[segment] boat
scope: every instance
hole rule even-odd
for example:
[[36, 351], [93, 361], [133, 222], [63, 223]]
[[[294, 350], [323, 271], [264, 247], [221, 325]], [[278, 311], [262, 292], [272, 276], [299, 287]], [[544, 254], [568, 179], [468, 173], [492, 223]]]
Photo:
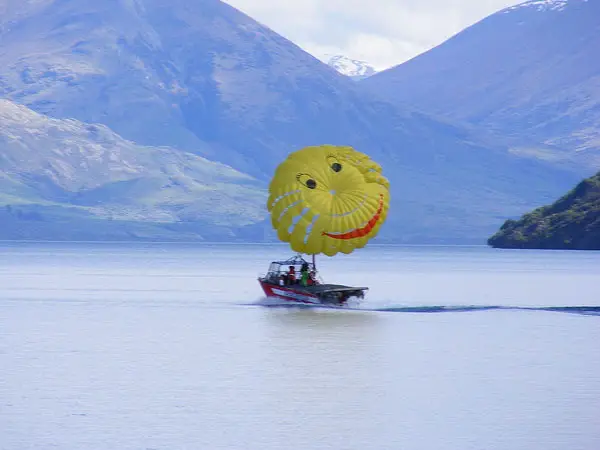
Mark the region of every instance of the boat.
[[[348, 254], [367, 245], [369, 241], [377, 235], [388, 214], [390, 196], [389, 191], [389, 181], [382, 174], [382, 168], [367, 155], [347, 146], [327, 145], [305, 147], [290, 154], [276, 169], [270, 184], [267, 205], [273, 227], [279, 240], [288, 243], [296, 255], [288, 260], [272, 260], [266, 274], [257, 278], [266, 297], [297, 303], [335, 305], [345, 305], [351, 298], [362, 299], [369, 287], [359, 287], [337, 284], [326, 284], [317, 276], [316, 255], [334, 256], [340, 253]], [[288, 269], [293, 266], [294, 277], [290, 277]], [[301, 255], [312, 255], [311, 263]]]
[[[334, 284], [325, 284], [319, 279], [315, 264], [305, 260], [300, 254], [286, 260], [278, 261], [272, 261], [266, 274], [258, 279], [261, 286], [266, 296], [295, 303], [333, 305], [341, 306], [346, 305], [351, 298], [359, 300], [364, 298], [367, 287], [356, 287]], [[293, 267], [296, 274], [300, 274], [304, 266], [311, 275], [306, 286], [302, 284], [300, 279], [289, 281], [289, 267]]]

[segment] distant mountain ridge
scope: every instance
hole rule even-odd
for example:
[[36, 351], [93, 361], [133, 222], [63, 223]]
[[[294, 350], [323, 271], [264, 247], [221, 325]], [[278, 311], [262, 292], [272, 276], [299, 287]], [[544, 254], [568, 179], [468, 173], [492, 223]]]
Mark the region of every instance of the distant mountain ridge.
[[600, 60], [597, 56], [600, 43], [600, 2], [581, 0], [534, 0], [502, 10], [469, 27], [435, 48], [404, 63], [361, 81], [361, 85], [399, 105], [410, 105], [424, 112], [454, 120], [463, 121], [488, 130], [507, 145], [513, 153], [532, 156], [564, 166], [572, 165], [581, 176], [600, 167]]
[[[0, 41], [0, 96], [55, 119], [75, 119], [84, 124], [101, 124], [131, 143], [153, 148], [164, 147], [224, 164], [259, 181], [264, 187], [276, 166], [294, 149], [321, 143], [351, 145], [381, 163], [393, 189], [391, 213], [378, 239], [400, 242], [482, 242], [504, 217], [517, 215], [555, 196], [573, 183], [575, 175], [533, 159], [508, 154], [503, 146], [470, 128], [389, 103], [387, 98], [375, 98], [359, 84], [342, 75], [267, 28], [219, 0], [106, 0], [100, 3], [81, 0], [0, 0]], [[255, 219], [254, 209], [246, 222], [241, 219], [244, 214], [223, 215], [224, 225], [211, 224], [218, 229], [233, 229]], [[133, 192], [119, 191], [122, 199], [103, 189], [95, 199], [113, 204], [133, 197]], [[171, 207], [151, 201], [147, 214], [163, 213]], [[199, 202], [211, 203], [207, 192], [191, 191]], [[29, 169], [24, 164], [12, 166], [13, 173], [27, 174]], [[254, 191], [245, 198], [252, 204]]]
[[[135, 0], [108, 0], [101, 2], [47, 0], [43, 2], [3, 0], [13, 6], [13, 17], [4, 15], [1, 36], [4, 51], [0, 56], [0, 95], [45, 114], [60, 118], [74, 117], [85, 122], [103, 123], [127, 139], [146, 145], [165, 145], [177, 147], [238, 167], [256, 175], [268, 176], [285, 150], [322, 140], [324, 134], [337, 139], [358, 139], [358, 133], [350, 131], [361, 118], [345, 118], [335, 110], [357, 110], [358, 93], [346, 92], [353, 83], [333, 70], [323, 70], [323, 64], [293, 44], [228, 5], [217, 0]], [[322, 133], [332, 116], [346, 122], [338, 132]], [[311, 98], [310, 90], [319, 88], [318, 98]], [[302, 125], [309, 119], [321, 127]], [[257, 150], [249, 155], [248, 148]]]
[[[572, 2], [574, 0], [529, 0], [510, 7], [505, 8], [502, 12], [508, 13], [508, 12], [523, 8], [534, 8], [538, 11], [552, 10], [559, 11], [564, 9], [568, 6], [570, 1]], [[580, 0], [586, 2], [589, 0]]]
[[[78, 220], [83, 217], [97, 221], [107, 220], [141, 224], [129, 227], [133, 236], [143, 224], [166, 225], [186, 222], [196, 229], [194, 236], [200, 239], [203, 235], [228, 234], [232, 229], [260, 223], [267, 216], [263, 209], [267, 190], [258, 180], [224, 165], [208, 161], [198, 156], [169, 148], [144, 147], [125, 140], [103, 125], [87, 124], [71, 119], [67, 120], [53, 119], [34, 112], [24, 106], [0, 99], [0, 204], [10, 205], [7, 210], [35, 212], [38, 219], [49, 213], [52, 218], [59, 214]], [[156, 229], [153, 235], [159, 238], [170, 233]]]
[[342, 55], [329, 55], [327, 59], [328, 65], [340, 73], [356, 81], [364, 79], [377, 73], [373, 66], [369, 65], [366, 61], [352, 59]]

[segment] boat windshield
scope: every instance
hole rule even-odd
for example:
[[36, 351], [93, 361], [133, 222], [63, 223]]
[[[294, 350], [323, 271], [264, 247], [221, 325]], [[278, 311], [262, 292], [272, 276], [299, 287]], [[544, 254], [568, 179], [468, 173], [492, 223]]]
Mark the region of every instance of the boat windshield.
[[309, 272], [314, 271], [316, 272], [314, 265], [306, 260], [300, 256], [295, 256], [295, 257], [282, 261], [272, 261], [269, 267], [268, 272], [265, 278], [275, 281], [284, 274], [288, 274], [290, 266], [294, 267], [295, 272], [299, 274], [304, 264], [308, 265]]

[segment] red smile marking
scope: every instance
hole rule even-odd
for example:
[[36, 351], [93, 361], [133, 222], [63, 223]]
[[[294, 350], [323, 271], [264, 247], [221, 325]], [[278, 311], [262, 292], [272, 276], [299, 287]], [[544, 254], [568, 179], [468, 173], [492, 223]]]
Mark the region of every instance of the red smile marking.
[[333, 234], [326, 232], [322, 232], [322, 235], [325, 235], [334, 239], [338, 239], [345, 240], [363, 237], [370, 233], [376, 224], [379, 219], [383, 209], [383, 194], [380, 194], [379, 208], [375, 214], [364, 227], [356, 229], [352, 231], [346, 233], [340, 234]]

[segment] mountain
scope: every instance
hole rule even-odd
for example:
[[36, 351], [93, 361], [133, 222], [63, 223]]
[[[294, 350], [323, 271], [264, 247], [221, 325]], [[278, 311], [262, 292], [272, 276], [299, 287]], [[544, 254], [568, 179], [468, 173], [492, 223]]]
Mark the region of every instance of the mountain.
[[[236, 236], [234, 231], [261, 222], [265, 216], [266, 189], [259, 181], [222, 164], [211, 162], [199, 156], [170, 148], [144, 147], [125, 140], [103, 125], [82, 123], [76, 120], [52, 119], [6, 100], [0, 100], [0, 205], [3, 209], [2, 237], [48, 237], [43, 230], [30, 229], [66, 220], [90, 223], [105, 229], [110, 222], [115, 231], [103, 230], [102, 235], [116, 240], [119, 236], [164, 238], [175, 239], [173, 227], [190, 228], [182, 234], [187, 238], [201, 239], [207, 236]], [[14, 227], [7, 227], [7, 220], [13, 217]], [[81, 236], [80, 230], [75, 235], [70, 238]]]
[[[382, 164], [392, 186], [391, 212], [379, 239], [399, 242], [484, 242], [500, 220], [522, 214], [536, 205], [556, 197], [580, 177], [532, 158], [507, 153], [504, 146], [477, 131], [375, 98], [361, 86], [305, 52], [297, 46], [233, 8], [217, 0], [105, 0], [96, 3], [85, 0], [0, 0], [0, 96], [55, 119], [75, 119], [84, 123], [103, 124], [124, 139], [146, 147], [165, 147], [201, 156], [249, 175], [266, 185], [277, 165], [292, 151], [307, 145], [328, 143], [354, 146]], [[27, 172], [26, 163], [22, 161], [19, 172]]]
[[596, 0], [533, 0], [497, 12], [454, 36], [440, 45], [400, 65], [381, 72], [361, 82], [365, 87], [399, 105], [410, 105], [427, 113], [453, 120], [469, 122], [494, 134], [516, 154], [529, 155], [572, 168], [583, 176], [600, 167], [600, 59], [597, 55], [600, 48], [600, 2]]
[[600, 250], [600, 172], [595, 175], [582, 181], [572, 190], [551, 205], [539, 208], [517, 220], [508, 220], [495, 235], [488, 240], [490, 246], [502, 248], [567, 249], [580, 249]]
[[100, 3], [81, 0], [1, 0], [8, 12], [0, 16], [0, 95], [52, 117], [73, 118], [89, 123], [103, 123], [125, 138], [146, 145], [165, 145], [185, 149], [267, 179], [282, 157], [294, 148], [325, 140], [358, 141], [368, 130], [371, 112], [363, 112], [364, 104], [348, 87], [353, 83], [285, 39], [226, 4], [216, 0], [104, 0]]
[[364, 79], [376, 73], [375, 69], [365, 61], [352, 59], [342, 55], [334, 55], [328, 57], [327, 64], [338, 72], [356, 81]]

